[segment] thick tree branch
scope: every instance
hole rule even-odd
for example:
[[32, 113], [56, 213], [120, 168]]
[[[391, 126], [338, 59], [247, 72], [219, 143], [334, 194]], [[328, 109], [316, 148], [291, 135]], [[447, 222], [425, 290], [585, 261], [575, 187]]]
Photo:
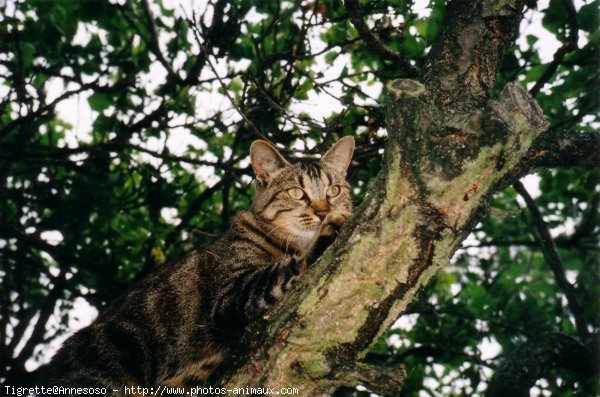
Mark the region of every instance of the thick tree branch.
[[338, 380], [345, 385], [364, 385], [371, 391], [384, 396], [397, 396], [401, 391], [407, 376], [406, 372], [403, 366], [397, 364], [393, 366], [388, 365], [382, 366], [364, 363], [358, 363], [353, 366], [346, 368], [344, 372], [340, 371], [341, 375]]
[[589, 336], [589, 331], [583, 316], [583, 309], [577, 298], [575, 289], [571, 283], [566, 278], [564, 266], [545, 222], [540, 211], [535, 202], [521, 182], [517, 181], [513, 186], [518, 193], [523, 198], [532, 217], [534, 227], [536, 228], [537, 233], [536, 237], [539, 243], [546, 261], [553, 273], [558, 286], [564, 293], [570, 310], [574, 318], [576, 328], [579, 336], [584, 338]]
[[436, 102], [442, 105], [450, 104], [467, 106], [485, 103], [490, 96], [495, 80], [495, 74], [507, 48], [513, 41], [518, 29], [523, 4], [520, 0], [496, 1], [481, 1], [477, 0], [463, 1], [453, 0], [447, 4], [446, 20], [453, 22], [444, 24], [437, 41], [432, 47], [421, 73], [421, 79], [429, 88], [437, 93]]
[[541, 139], [536, 142], [524, 160], [529, 167], [534, 168], [542, 167], [546, 168], [555, 167], [569, 167], [573, 166], [590, 167], [596, 167], [600, 165], [600, 133], [596, 132], [561, 131], [559, 132], [550, 132]]

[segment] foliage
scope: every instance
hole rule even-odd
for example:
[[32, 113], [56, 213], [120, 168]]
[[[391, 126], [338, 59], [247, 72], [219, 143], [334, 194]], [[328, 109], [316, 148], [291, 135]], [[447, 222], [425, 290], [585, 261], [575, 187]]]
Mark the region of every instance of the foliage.
[[[378, 172], [385, 134], [381, 82], [408, 75], [364, 42], [341, 1], [215, 1], [192, 8], [144, 1], [27, 1], [4, 2], [0, 19], [0, 334], [0, 379], [8, 382], [26, 378], [26, 362], [41, 355], [46, 344], [67, 332], [73, 302], [80, 297], [99, 309], [157, 266], [180, 256], [222, 231], [236, 211], [247, 207], [252, 197], [247, 154], [251, 140], [264, 137], [289, 149], [287, 154], [318, 153], [341, 135], [355, 135], [358, 145], [350, 177], [359, 203], [369, 180]], [[403, 396], [480, 395], [499, 361], [524, 341], [552, 331], [576, 335], [573, 316], [540, 249], [540, 240], [530, 213], [512, 188], [497, 194], [467, 245], [446, 270], [366, 357], [382, 361], [407, 363], [409, 378]], [[546, 9], [536, 10], [534, 1], [523, 18], [523, 32], [531, 21], [541, 20], [542, 28], [528, 31], [506, 55], [497, 82], [498, 91], [508, 81], [520, 81], [528, 90], [540, 86], [536, 98], [556, 131], [593, 131], [598, 125], [598, 1], [588, 1], [573, 12], [564, 9], [569, 2], [551, 1]], [[541, 192], [535, 202], [552, 232], [568, 278], [585, 310], [583, 317], [591, 331], [600, 328], [598, 248], [598, 169], [571, 168], [541, 169], [537, 175]], [[420, 69], [445, 20], [445, 1], [432, 0], [419, 12], [417, 2], [401, 0], [360, 1], [362, 15], [381, 42]], [[598, 392], [597, 385], [571, 372], [550, 373], [537, 388], [555, 395]], [[548, 34], [557, 39], [559, 48], [574, 42], [560, 57], [541, 57]], [[492, 357], [483, 350], [486, 344], [499, 350]], [[359, 395], [366, 392], [339, 390], [339, 395]]]

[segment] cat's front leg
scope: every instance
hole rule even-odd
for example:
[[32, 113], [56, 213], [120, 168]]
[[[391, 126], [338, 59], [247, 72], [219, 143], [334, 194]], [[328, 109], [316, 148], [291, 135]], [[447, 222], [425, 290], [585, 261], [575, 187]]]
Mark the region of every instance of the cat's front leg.
[[252, 264], [239, 264], [221, 280], [221, 287], [218, 294], [215, 298], [212, 314], [216, 322], [224, 324], [236, 322], [242, 326], [261, 316], [290, 289], [306, 267], [306, 261], [298, 257], [287, 257], [279, 261], [259, 268]]

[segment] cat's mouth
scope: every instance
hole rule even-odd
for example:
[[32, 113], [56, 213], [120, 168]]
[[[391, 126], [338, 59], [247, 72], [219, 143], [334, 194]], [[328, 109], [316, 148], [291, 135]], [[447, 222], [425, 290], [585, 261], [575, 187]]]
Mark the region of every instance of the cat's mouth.
[[313, 239], [318, 229], [318, 225], [316, 225], [312, 228], [300, 227], [294, 225], [291, 229], [292, 234], [296, 236], [299, 240], [309, 241]]

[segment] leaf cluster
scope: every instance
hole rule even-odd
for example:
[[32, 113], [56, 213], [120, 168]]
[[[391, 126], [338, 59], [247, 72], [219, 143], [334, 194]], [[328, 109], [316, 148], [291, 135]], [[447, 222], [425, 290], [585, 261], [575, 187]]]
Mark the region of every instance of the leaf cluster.
[[[389, 79], [413, 76], [366, 43], [341, 0], [297, 1], [212, 0], [193, 9], [170, 7], [160, 1], [26, 1], [0, 2], [0, 326], [0, 379], [9, 383], [25, 382], [50, 343], [65, 333], [76, 315], [72, 303], [80, 299], [101, 310], [132, 284], [159, 266], [164, 266], [223, 231], [236, 212], [247, 207], [252, 199], [252, 175], [246, 155], [251, 141], [258, 138], [278, 143], [287, 156], [319, 154], [340, 136], [353, 135], [358, 143], [350, 175], [357, 203], [363, 199], [368, 181], [378, 173], [386, 135], [381, 86]], [[573, 316], [542, 253], [531, 216], [512, 188], [497, 194], [470, 241], [453, 263], [366, 356], [379, 363], [406, 363], [410, 375], [403, 396], [481, 395], [501, 358], [529, 339], [548, 332], [576, 333]], [[598, 1], [589, 1], [571, 13], [564, 10], [564, 2], [552, 0], [546, 10], [527, 9], [522, 28], [540, 18], [544, 27], [526, 34], [507, 54], [497, 80], [498, 91], [507, 81], [520, 81], [528, 90], [540, 85], [537, 99], [556, 131], [591, 132], [598, 126]], [[598, 269], [598, 170], [573, 168], [543, 170], [538, 173], [541, 194], [535, 201], [553, 235], [568, 276], [584, 309], [584, 321], [595, 333], [600, 325]], [[420, 68], [446, 20], [444, 0], [418, 2], [407, 0], [358, 1], [362, 16], [374, 38], [414, 68]], [[598, 389], [578, 375], [548, 371], [547, 383], [537, 385], [543, 391], [566, 396]], [[559, 57], [542, 58], [543, 37], [551, 33], [562, 46], [578, 40]], [[364, 395], [364, 391], [344, 389], [338, 395]]]

